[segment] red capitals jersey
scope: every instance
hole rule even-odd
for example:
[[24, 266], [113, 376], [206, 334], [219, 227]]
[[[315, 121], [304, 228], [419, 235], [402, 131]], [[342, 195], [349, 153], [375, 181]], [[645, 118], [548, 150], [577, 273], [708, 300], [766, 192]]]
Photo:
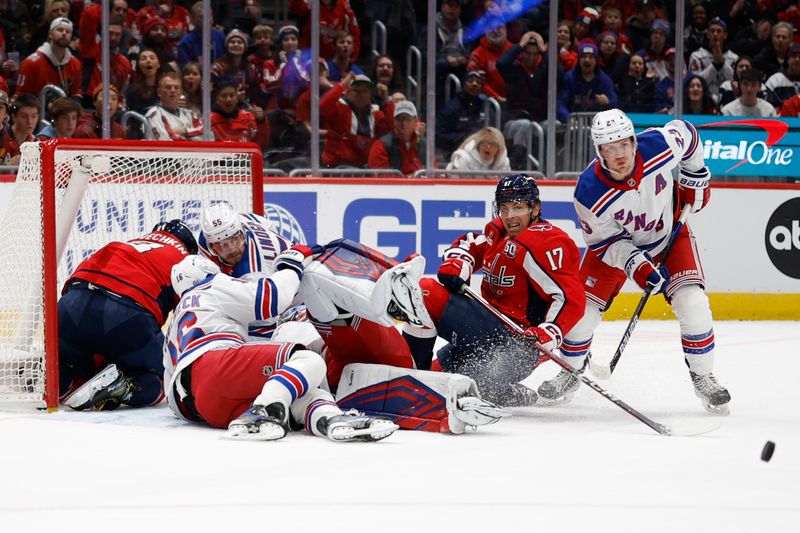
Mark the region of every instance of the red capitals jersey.
[[82, 67], [79, 59], [68, 54], [70, 58], [63, 64], [57, 65], [41, 50], [45, 45], [21, 62], [16, 94], [31, 94], [37, 97], [44, 86], [50, 84], [60, 87], [69, 96], [81, 96], [81, 83]]
[[157, 231], [126, 242], [112, 242], [100, 249], [80, 264], [65, 285], [65, 287], [74, 279], [79, 279], [98, 285], [112, 292], [128, 297], [153, 314], [159, 326], [163, 325], [169, 313], [174, 307], [178, 299], [172, 287], [170, 276], [172, 267], [189, 254], [182, 242], [169, 233]]
[[[487, 224], [482, 235], [476, 236], [470, 246], [470, 252], [483, 270], [482, 295], [503, 313], [524, 326], [535, 326], [542, 322], [555, 323], [565, 336], [583, 315], [585, 306], [585, 294], [579, 275], [580, 254], [576, 245], [564, 231], [543, 220], [531, 225], [515, 238], [508, 237], [500, 219], [496, 218]], [[460, 245], [460, 240], [453, 245]]]
[[[360, 29], [354, 12], [346, 0], [337, 0], [329, 7], [321, 2], [319, 13], [320, 18], [319, 41], [320, 49], [319, 56], [326, 59], [332, 59], [335, 54], [335, 47], [334, 38], [337, 31], [346, 30], [353, 36], [354, 48], [351, 60], [355, 62], [360, 54]], [[305, 49], [310, 49], [311, 23], [311, 12], [308, 0], [288, 0], [289, 11], [293, 14], [300, 17], [306, 17], [306, 21], [301, 31], [300, 48]]]

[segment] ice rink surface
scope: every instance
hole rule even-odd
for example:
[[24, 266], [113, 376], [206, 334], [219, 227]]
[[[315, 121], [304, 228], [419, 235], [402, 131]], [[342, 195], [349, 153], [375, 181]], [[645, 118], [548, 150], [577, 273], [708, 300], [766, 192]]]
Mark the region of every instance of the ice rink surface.
[[[517, 532], [752, 532], [799, 532], [800, 528], [800, 328], [799, 322], [717, 322], [715, 326], [717, 354], [715, 375], [732, 392], [731, 414], [715, 432], [695, 437], [662, 437], [587, 387], [581, 387], [571, 404], [514, 409], [512, 418], [461, 436], [403, 431], [379, 443], [335, 443], [299, 432], [277, 442], [237, 442], [221, 439], [222, 431], [186, 424], [174, 418], [167, 407], [99, 413], [1, 413], [3, 481], [0, 485], [0, 532], [192, 532], [196, 531], [311, 532]], [[711, 419], [694, 395], [681, 354], [677, 321], [641, 321], [612, 379], [599, 384], [655, 420], [666, 424]], [[609, 359], [626, 324], [610, 321], [600, 326], [593, 348], [597, 360]], [[546, 363], [525, 382], [534, 387], [557, 372], [554, 363]], [[767, 439], [777, 443], [771, 462], [759, 459]]]

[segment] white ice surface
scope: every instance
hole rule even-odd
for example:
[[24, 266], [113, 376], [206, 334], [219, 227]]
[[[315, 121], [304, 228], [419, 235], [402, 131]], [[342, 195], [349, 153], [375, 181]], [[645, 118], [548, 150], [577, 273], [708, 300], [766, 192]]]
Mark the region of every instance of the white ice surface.
[[[570, 405], [513, 409], [513, 418], [462, 436], [403, 431], [382, 442], [339, 444], [304, 434], [291, 434], [279, 442], [237, 442], [221, 439], [222, 431], [186, 424], [175, 419], [166, 406], [108, 413], [1, 413], [2, 459], [0, 490], [0, 532], [193, 532], [197, 531], [310, 532], [366, 531], [445, 532], [722, 532], [800, 532], [800, 325], [796, 322], [716, 322], [716, 374], [732, 393], [731, 412], [718, 431], [699, 437], [661, 437], [586, 386], [581, 388]], [[661, 423], [710, 419], [693, 393], [683, 361], [676, 321], [641, 321], [612, 379], [600, 384], [639, 410]], [[598, 359], [609, 358], [626, 323], [602, 323], [592, 348]], [[540, 367], [526, 382], [534, 387], [557, 371], [552, 362]], [[770, 463], [759, 459], [765, 441], [773, 440], [777, 447]]]

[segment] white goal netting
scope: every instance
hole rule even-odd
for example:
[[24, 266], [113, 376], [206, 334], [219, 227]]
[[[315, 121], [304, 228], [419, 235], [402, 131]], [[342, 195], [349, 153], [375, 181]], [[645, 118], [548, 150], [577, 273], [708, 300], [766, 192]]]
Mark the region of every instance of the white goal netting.
[[[48, 320], [56, 319], [45, 314], [46, 279], [55, 278], [55, 298], [60, 294], [64, 282], [82, 260], [107, 243], [116, 240], [123, 241], [145, 234], [159, 221], [180, 218], [197, 233], [203, 209], [217, 202], [228, 202], [239, 211], [253, 211], [253, 188], [260, 188], [260, 158], [254, 160], [253, 152], [236, 144], [209, 143], [201, 150], [172, 143], [140, 143], [127, 146], [118, 142], [67, 143], [49, 142], [23, 144], [23, 155], [8, 206], [0, 222], [0, 403], [28, 403], [55, 406], [48, 380], [52, 380], [46, 360], [57, 361], [55, 357], [47, 357]], [[44, 241], [49, 238], [53, 244], [56, 268], [49, 267], [44, 254]], [[55, 206], [48, 210], [42, 190], [47, 183], [54, 184]], [[46, 228], [56, 227], [54, 236]]]

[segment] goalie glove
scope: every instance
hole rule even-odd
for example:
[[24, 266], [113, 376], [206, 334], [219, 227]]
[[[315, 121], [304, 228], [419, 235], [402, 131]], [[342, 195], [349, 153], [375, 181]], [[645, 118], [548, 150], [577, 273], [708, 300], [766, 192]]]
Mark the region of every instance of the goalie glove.
[[529, 328], [524, 332], [526, 336], [532, 337], [548, 351], [553, 352], [561, 346], [563, 340], [563, 336], [559, 327], [553, 323], [543, 322], [537, 326]]
[[456, 293], [461, 293], [465, 284], [468, 284], [474, 268], [474, 264], [475, 260], [471, 254], [462, 248], [458, 247], [454, 247], [445, 251], [443, 258], [443, 262], [438, 269], [437, 276], [441, 284], [451, 292]]
[[651, 257], [645, 252], [638, 250], [630, 255], [625, 265], [625, 271], [628, 277], [634, 281], [644, 290], [651, 287], [651, 294], [656, 294], [662, 291], [669, 277], [667, 270], [663, 266], [656, 268], [652, 261]]
[[289, 269], [295, 272], [300, 280], [302, 279], [303, 271], [306, 266], [310, 263], [314, 255], [322, 252], [322, 247], [315, 245], [310, 247], [302, 244], [296, 244], [277, 255], [274, 262], [274, 266], [277, 271]]
[[689, 204], [692, 213], [696, 213], [706, 206], [710, 198], [710, 180], [711, 176], [708, 167], [704, 167], [697, 171], [691, 171], [684, 169], [680, 169], [678, 176], [678, 195], [681, 207]]

